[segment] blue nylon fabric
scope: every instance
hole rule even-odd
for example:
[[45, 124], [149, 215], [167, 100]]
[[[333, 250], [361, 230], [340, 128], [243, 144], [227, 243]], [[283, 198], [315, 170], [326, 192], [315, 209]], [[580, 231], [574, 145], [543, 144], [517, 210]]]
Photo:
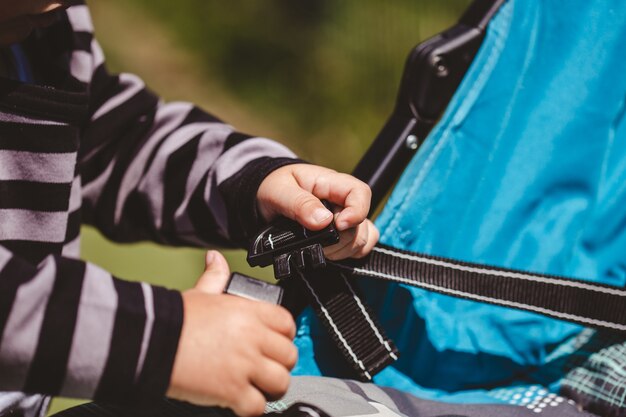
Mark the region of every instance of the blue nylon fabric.
[[[408, 167], [377, 222], [381, 232], [381, 242], [394, 247], [478, 263], [579, 278], [619, 286], [626, 285], [626, 4], [622, 0], [510, 0], [491, 22], [485, 42], [446, 113]], [[500, 395], [504, 387], [558, 390], [565, 359], [576, 350], [582, 327], [534, 314], [449, 297], [406, 286], [362, 280], [360, 285], [402, 354], [400, 361], [374, 378], [376, 383], [405, 390], [421, 397], [455, 402], [510, 403], [510, 398]], [[345, 369], [311, 310], [301, 315], [296, 343], [301, 353], [294, 374], [345, 376]]]
[[15, 70], [18, 80], [27, 83], [33, 83], [34, 79], [29, 61], [21, 45], [19, 44], [14, 44], [10, 46], [10, 47], [15, 63]]

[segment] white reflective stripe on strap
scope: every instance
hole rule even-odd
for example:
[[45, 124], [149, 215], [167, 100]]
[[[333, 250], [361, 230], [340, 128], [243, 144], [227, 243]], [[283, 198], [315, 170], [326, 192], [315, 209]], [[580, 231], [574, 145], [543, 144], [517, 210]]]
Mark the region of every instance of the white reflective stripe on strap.
[[553, 285], [576, 288], [624, 297], [626, 297], [626, 291], [618, 288], [609, 288], [556, 277], [547, 278], [542, 276], [500, 269], [490, 269], [458, 264], [399, 252], [395, 252], [386, 248], [374, 247], [374, 251], [395, 257], [408, 260], [447, 268], [462, 271], [486, 275], [499, 276], [510, 278], [519, 279]]
[[402, 277], [362, 268], [352, 268], [339, 264], [335, 264], [341, 268], [353, 272], [354, 274], [381, 278], [396, 282], [410, 285], [458, 297], [494, 304], [525, 310], [536, 312], [542, 314], [560, 318], [565, 320], [586, 323], [592, 326], [597, 326], [622, 331], [626, 331], [626, 325], [594, 319], [566, 313], [522, 303], [482, 296], [474, 294], [446, 288], [446, 287], [424, 283]]
[[371, 381], [372, 377], [364, 366], [363, 362], [359, 359], [350, 346], [336, 325], [328, 311], [321, 301], [318, 295], [305, 276], [298, 268], [295, 268], [298, 274], [305, 284], [315, 299], [325, 317], [332, 328], [334, 332], [346, 350], [354, 361], [359, 367], [363, 372], [366, 377]]

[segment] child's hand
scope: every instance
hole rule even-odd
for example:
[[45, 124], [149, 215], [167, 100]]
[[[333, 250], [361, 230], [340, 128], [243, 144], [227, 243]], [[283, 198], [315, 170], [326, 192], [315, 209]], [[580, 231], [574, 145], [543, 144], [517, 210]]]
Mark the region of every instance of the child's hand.
[[336, 260], [350, 257], [359, 258], [367, 255], [378, 241], [379, 233], [373, 224], [367, 219], [371, 198], [371, 191], [365, 183], [347, 174], [338, 173], [330, 169], [308, 164], [295, 164], [282, 167], [273, 172], [262, 182], [257, 195], [259, 209], [265, 220], [269, 221], [281, 214], [296, 221], [311, 230], [320, 230], [331, 222], [333, 214], [321, 203], [320, 199], [327, 200], [339, 208], [334, 222], [340, 234], [340, 243], [324, 249], [328, 259]]
[[221, 254], [212, 251], [207, 254], [207, 268], [194, 289], [183, 293], [185, 317], [168, 392], [169, 397], [194, 403], [200, 405], [228, 407], [240, 416], [249, 417], [261, 415], [265, 409], [266, 398], [279, 398], [287, 391], [290, 378], [289, 371], [296, 363], [297, 351], [292, 342], [295, 332], [295, 325], [289, 312], [281, 307], [228, 295], [221, 294], [229, 276], [229, 267]]

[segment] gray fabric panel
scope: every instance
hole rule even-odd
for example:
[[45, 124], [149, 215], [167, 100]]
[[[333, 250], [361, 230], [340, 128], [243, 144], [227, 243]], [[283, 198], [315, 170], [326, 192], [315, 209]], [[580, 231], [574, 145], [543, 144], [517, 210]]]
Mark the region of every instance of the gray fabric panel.
[[579, 410], [572, 401], [554, 401], [547, 398], [536, 406], [530, 407], [503, 405], [465, 404], [454, 404], [424, 400], [393, 389], [380, 388], [370, 384], [319, 377], [294, 377], [288, 393], [282, 400], [268, 404], [267, 411], [282, 411], [298, 401], [314, 405], [334, 417], [359, 417], [364, 416], [377, 417], [441, 417], [445, 416], [472, 417], [528, 417], [540, 415], [546, 417], [593, 417], [593, 415]]
[[0, 346], [0, 366], [3, 376], [0, 380], [3, 389], [13, 389], [24, 386], [29, 367], [36, 350], [48, 300], [55, 281], [56, 265], [52, 257], [47, 259], [37, 276], [19, 287], [12, 309], [7, 321]]
[[62, 243], [65, 241], [68, 216], [68, 212], [44, 212], [16, 209], [0, 209], [0, 218], [2, 218], [2, 222], [0, 222], [0, 240], [27, 240], [41, 242]]
[[387, 393], [379, 387], [373, 384], [365, 384], [352, 381], [346, 381], [346, 384], [356, 386], [361, 389], [364, 394], [369, 400], [383, 404], [387, 405], [391, 410], [397, 414], [402, 414], [395, 403]]
[[382, 410], [374, 406], [361, 396], [353, 391], [342, 380], [331, 378], [307, 377], [294, 377], [287, 394], [281, 401], [287, 406], [296, 402], [302, 402], [314, 405], [321, 409], [333, 417], [356, 416], [364, 415], [373, 416], [387, 416], [398, 417], [398, 414], [380, 414], [388, 411], [386, 407]]
[[44, 183], [63, 183], [67, 184], [71, 183], [74, 177], [74, 168], [76, 160], [76, 153], [56, 153], [52, 154], [44, 153], [37, 153], [22, 151], [0, 150], [0, 180], [20, 180]]
[[156, 119], [153, 129], [148, 134], [148, 139], [126, 170], [117, 197], [114, 220], [116, 224], [120, 222], [124, 205], [129, 195], [137, 186], [142, 177], [143, 172], [151, 154], [163, 138], [172, 133], [175, 129], [179, 127], [193, 108], [192, 104], [184, 103], [171, 103], [161, 107], [157, 110]]
[[111, 275], [107, 272], [91, 264], [87, 264], [72, 345], [68, 361], [68, 371], [61, 393], [65, 395], [80, 398], [91, 398], [94, 394], [101, 375], [106, 364], [113, 331], [117, 306], [117, 296]]

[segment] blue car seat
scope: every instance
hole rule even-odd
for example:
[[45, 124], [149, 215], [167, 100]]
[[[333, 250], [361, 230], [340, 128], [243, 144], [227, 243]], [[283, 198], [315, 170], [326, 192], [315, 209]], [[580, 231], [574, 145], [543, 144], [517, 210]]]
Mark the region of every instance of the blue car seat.
[[[508, 0], [491, 21], [482, 47], [445, 113], [409, 165], [377, 221], [383, 243], [397, 248], [475, 263], [571, 277], [624, 288], [626, 282], [626, 2], [620, 0]], [[421, 398], [467, 403], [532, 405], [559, 392], [574, 395], [581, 404], [596, 404], [596, 410], [624, 410], [626, 399], [626, 348], [622, 348], [623, 336], [608, 335], [545, 316], [456, 298], [400, 284], [392, 284], [364, 279], [358, 284], [402, 355], [400, 360], [374, 377], [376, 384], [406, 391]], [[341, 376], [341, 359], [314, 314], [309, 309], [299, 317], [296, 341], [301, 355], [293, 374]], [[610, 376], [602, 373], [606, 366], [615, 370]], [[602, 361], [602, 352], [615, 355]]]

